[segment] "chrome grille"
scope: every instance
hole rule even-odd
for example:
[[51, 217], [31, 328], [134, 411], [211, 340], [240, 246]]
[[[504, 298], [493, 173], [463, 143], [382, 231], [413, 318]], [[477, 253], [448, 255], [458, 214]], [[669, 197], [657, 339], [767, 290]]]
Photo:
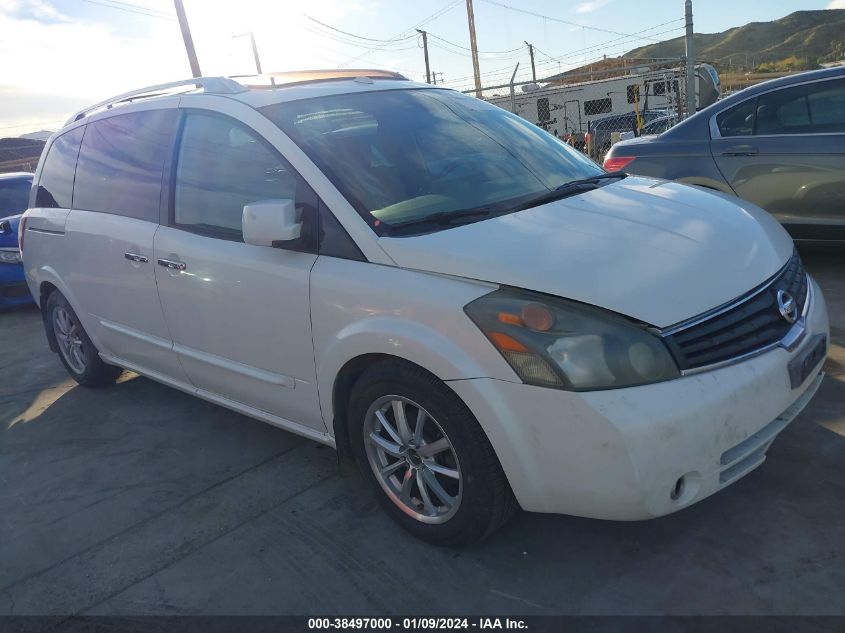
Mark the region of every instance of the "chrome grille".
[[808, 293], [808, 282], [806, 272], [796, 250], [789, 261], [779, 273], [760, 287], [731, 303], [728, 307], [715, 310], [713, 316], [695, 320], [691, 325], [672, 329], [663, 337], [681, 370], [697, 369], [731, 360], [768, 347], [782, 340], [793, 326], [781, 316], [777, 301], [777, 294], [780, 289], [789, 292], [798, 304], [798, 313], [802, 314]]

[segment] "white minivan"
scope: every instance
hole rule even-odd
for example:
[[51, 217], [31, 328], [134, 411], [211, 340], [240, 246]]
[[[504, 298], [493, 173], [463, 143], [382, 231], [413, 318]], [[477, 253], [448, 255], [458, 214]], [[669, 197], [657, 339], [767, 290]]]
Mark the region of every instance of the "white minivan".
[[751, 204], [676, 183], [609, 173], [542, 129], [485, 101], [376, 70], [192, 79], [135, 91], [82, 111], [50, 139], [42, 155], [20, 236], [27, 281], [42, 310], [48, 341], [75, 380], [90, 388], [111, 384], [123, 368], [330, 446], [358, 462], [389, 515], [409, 531], [434, 543], [462, 544], [477, 541], [501, 526], [516, 509], [636, 521], [677, 511], [729, 485], [761, 464], [771, 443], [817, 390], [828, 343], [828, 321], [822, 292], [805, 271], [790, 238], [775, 220]]

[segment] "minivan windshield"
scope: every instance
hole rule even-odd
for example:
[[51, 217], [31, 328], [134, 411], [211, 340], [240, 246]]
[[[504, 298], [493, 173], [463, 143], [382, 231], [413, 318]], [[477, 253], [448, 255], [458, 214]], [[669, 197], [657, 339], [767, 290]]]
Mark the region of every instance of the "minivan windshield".
[[442, 89], [404, 89], [336, 95], [282, 103], [264, 107], [261, 111], [291, 137], [379, 234], [391, 233], [391, 227], [425, 224], [429, 218], [438, 220], [426, 230], [433, 230], [457, 223], [448, 220], [462, 218], [471, 221], [524, 208], [524, 203], [570, 182], [603, 174], [603, 170], [585, 156], [537, 126], [498, 107], [466, 95]]

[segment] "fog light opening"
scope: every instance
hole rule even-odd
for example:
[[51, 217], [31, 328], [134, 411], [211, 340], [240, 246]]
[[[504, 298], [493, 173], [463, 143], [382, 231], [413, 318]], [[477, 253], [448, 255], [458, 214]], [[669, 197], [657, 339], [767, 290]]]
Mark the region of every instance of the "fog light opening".
[[670, 492], [670, 500], [676, 501], [680, 499], [683, 495], [685, 488], [685, 482], [686, 476], [681, 476], [675, 483], [673, 487]]

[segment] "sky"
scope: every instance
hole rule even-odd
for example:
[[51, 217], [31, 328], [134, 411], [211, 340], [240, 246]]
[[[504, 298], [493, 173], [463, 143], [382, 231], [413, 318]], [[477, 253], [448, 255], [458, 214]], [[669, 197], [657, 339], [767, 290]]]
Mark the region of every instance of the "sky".
[[[428, 31], [430, 63], [439, 83], [468, 90], [473, 84], [465, 0], [184, 0], [203, 75], [253, 74], [255, 67], [246, 31], [253, 30], [265, 72], [319, 68], [388, 68], [417, 81], [425, 78], [424, 56], [417, 28]], [[42, 129], [57, 130], [71, 113], [107, 97], [140, 87], [190, 77], [190, 71], [172, 0], [0, 0], [0, 138]], [[683, 35], [684, 0], [473, 0], [483, 86], [506, 83], [518, 61], [518, 79], [530, 79], [530, 64], [526, 41], [534, 45], [538, 79], [605, 56], [616, 56], [638, 46]], [[751, 22], [777, 19], [799, 9], [845, 8], [845, 0], [694, 0], [695, 32], [712, 33]]]

